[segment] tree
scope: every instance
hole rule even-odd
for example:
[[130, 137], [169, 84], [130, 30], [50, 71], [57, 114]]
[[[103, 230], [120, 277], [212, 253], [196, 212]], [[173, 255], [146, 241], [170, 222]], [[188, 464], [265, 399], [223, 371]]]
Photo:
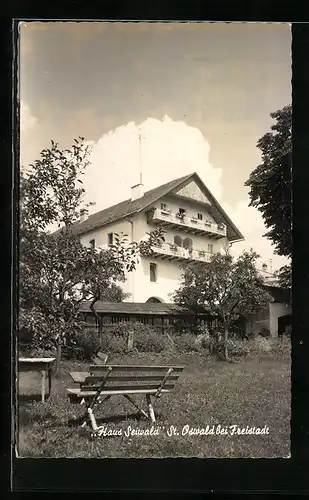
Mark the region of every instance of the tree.
[[[276, 123], [271, 126], [271, 130], [258, 140], [257, 146], [262, 152], [262, 163], [253, 170], [245, 184], [249, 189], [250, 205], [256, 208], [261, 212], [267, 231], [265, 236], [271, 240], [274, 245], [277, 254], [290, 258], [292, 254], [292, 239], [291, 235], [292, 213], [292, 194], [291, 190], [292, 180], [291, 174], [292, 166], [292, 109], [290, 105], [270, 114], [271, 118], [275, 119]], [[291, 282], [291, 266], [284, 266], [279, 276], [283, 286], [288, 287]]]
[[245, 252], [235, 261], [229, 252], [214, 255], [210, 263], [192, 262], [184, 266], [181, 285], [174, 295], [175, 302], [182, 307], [197, 313], [207, 313], [218, 318], [223, 328], [224, 339], [223, 337], [224, 359], [228, 360], [228, 339], [230, 326], [240, 318], [249, 313], [256, 311], [266, 303], [267, 295], [263, 288], [263, 280], [259, 275], [255, 265], [258, 255], [252, 251]]
[[[83, 325], [79, 311], [81, 301], [90, 299], [92, 310], [96, 316], [94, 305], [99, 300], [113, 297], [118, 300], [125, 297], [118, 283], [126, 280], [126, 273], [135, 270], [139, 252], [139, 245], [135, 242], [128, 243], [126, 235], [120, 234], [110, 249], [88, 248], [82, 245], [79, 238], [73, 234], [71, 229], [87, 205], [84, 204], [84, 191], [81, 178], [88, 165], [89, 148], [83, 143], [83, 138], [78, 138], [70, 149], [62, 150], [52, 141], [51, 148], [42, 150], [40, 157], [27, 172], [22, 171], [20, 182], [20, 239], [19, 322], [20, 330], [30, 332], [32, 339], [40, 345], [57, 346], [57, 369], [59, 370], [62, 344], [69, 342], [74, 342], [74, 338]], [[142, 246], [142, 251], [151, 253], [151, 246], [160, 234], [160, 229], [155, 238], [151, 237]], [[61, 229], [52, 235], [48, 229], [52, 223]]]

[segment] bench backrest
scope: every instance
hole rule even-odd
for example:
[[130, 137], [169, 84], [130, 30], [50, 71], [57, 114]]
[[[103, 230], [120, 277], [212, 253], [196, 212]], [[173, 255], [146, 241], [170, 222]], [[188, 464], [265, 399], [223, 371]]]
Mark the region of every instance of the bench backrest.
[[81, 385], [82, 391], [98, 390], [100, 387], [102, 392], [105, 390], [125, 391], [134, 389], [147, 390], [156, 390], [161, 387], [165, 392], [174, 388], [175, 384], [184, 368], [183, 366], [156, 366], [110, 365], [94, 365], [90, 367], [90, 373]]

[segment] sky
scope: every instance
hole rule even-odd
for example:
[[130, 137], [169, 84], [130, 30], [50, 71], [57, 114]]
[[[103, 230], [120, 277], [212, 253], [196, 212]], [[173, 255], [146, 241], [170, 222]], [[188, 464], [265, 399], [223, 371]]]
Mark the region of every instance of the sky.
[[268, 132], [273, 122], [269, 114], [291, 103], [291, 33], [289, 24], [275, 23], [193, 23], [24, 22], [20, 24], [19, 68], [19, 88], [21, 129], [20, 142], [21, 165], [25, 167], [39, 157], [39, 152], [54, 140], [62, 147], [69, 147], [78, 136], [83, 136], [92, 149], [89, 166], [84, 177], [87, 201], [95, 201], [92, 213], [130, 197], [130, 187], [138, 182], [141, 170], [145, 191], [188, 173], [197, 172], [245, 236], [245, 241], [232, 245], [234, 255], [252, 247], [261, 255], [260, 263], [265, 262], [273, 270], [285, 264], [285, 259], [276, 255], [270, 241], [262, 237], [266, 230], [259, 211], [249, 206], [248, 189], [244, 185], [250, 174], [261, 162], [260, 151], [256, 146], [258, 139]]

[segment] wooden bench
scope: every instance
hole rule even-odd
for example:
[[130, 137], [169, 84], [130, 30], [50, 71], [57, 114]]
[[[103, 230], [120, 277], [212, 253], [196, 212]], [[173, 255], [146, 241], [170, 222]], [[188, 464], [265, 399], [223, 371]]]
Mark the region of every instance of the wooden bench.
[[[79, 384], [78, 388], [68, 388], [67, 392], [71, 402], [76, 403], [85, 404], [87, 408], [87, 414], [81, 418], [82, 426], [87, 425], [87, 418], [89, 418], [93, 431], [96, 432], [100, 427], [97, 426], [94, 410], [111, 398], [112, 396], [119, 395], [124, 396], [142, 414], [153, 422], [157, 421], [156, 420], [153, 404], [153, 399], [158, 399], [162, 394], [171, 392], [174, 388], [175, 384], [184, 368], [183, 366], [158, 366], [114, 365], [92, 365], [89, 372], [71, 372], [70, 375], [75, 384]], [[145, 395], [148, 408], [148, 413], [141, 408], [133, 398], [136, 395]]]

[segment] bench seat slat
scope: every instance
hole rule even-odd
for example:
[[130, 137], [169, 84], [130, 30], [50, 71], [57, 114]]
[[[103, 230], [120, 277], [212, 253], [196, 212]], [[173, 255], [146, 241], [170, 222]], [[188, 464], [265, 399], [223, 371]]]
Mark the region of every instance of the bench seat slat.
[[[125, 385], [109, 385], [108, 383], [101, 388], [101, 392], [105, 392], [111, 390], [119, 391], [134, 390], [140, 389], [143, 390], [157, 390], [159, 386], [159, 384], [139, 384], [133, 385], [135, 384]], [[95, 391], [99, 389], [100, 388], [100, 384], [96, 384], [92, 385], [88, 384], [83, 384], [80, 389], [83, 391]], [[168, 384], [164, 385], [164, 388], [169, 389], [173, 389], [174, 387], [174, 383], [170, 384]]]
[[[158, 375], [148, 375], [144, 374], [138, 375], [118, 375], [110, 375], [107, 380], [106, 384], [117, 381], [142, 382], [148, 382], [155, 381], [159, 382], [163, 380], [164, 374]], [[86, 384], [99, 383], [103, 377], [98, 375], [89, 375], [84, 378], [82, 378], [80, 382], [84, 382]], [[170, 374], [166, 380], [166, 382], [171, 381], [177, 381], [180, 375], [176, 375]]]
[[90, 366], [90, 373], [100, 372], [104, 373], [104, 372], [108, 371], [109, 367], [111, 367], [113, 372], [124, 372], [128, 371], [135, 372], [154, 372], [158, 371], [163, 372], [167, 372], [170, 367], [173, 368], [173, 373], [181, 373], [185, 367], [181, 366], [152, 366], [146, 365], [148, 366], [140, 365], [139, 366], [133, 365], [94, 365]]
[[91, 375], [89, 372], [70, 372], [70, 375], [74, 382], [79, 383], [81, 383], [85, 381], [85, 379]]
[[[133, 389], [135, 388], [125, 390], [121, 389], [122, 390], [115, 390], [111, 387], [110, 389], [105, 390], [100, 393], [105, 395], [138, 394], [155, 394], [157, 391], [157, 389]], [[78, 389], [67, 389], [67, 391], [69, 395], [73, 395], [81, 399], [83, 398], [92, 397], [97, 393], [93, 390], [85, 391]], [[160, 392], [164, 393], [168, 393], [171, 392], [171, 389], [164, 389]]]

